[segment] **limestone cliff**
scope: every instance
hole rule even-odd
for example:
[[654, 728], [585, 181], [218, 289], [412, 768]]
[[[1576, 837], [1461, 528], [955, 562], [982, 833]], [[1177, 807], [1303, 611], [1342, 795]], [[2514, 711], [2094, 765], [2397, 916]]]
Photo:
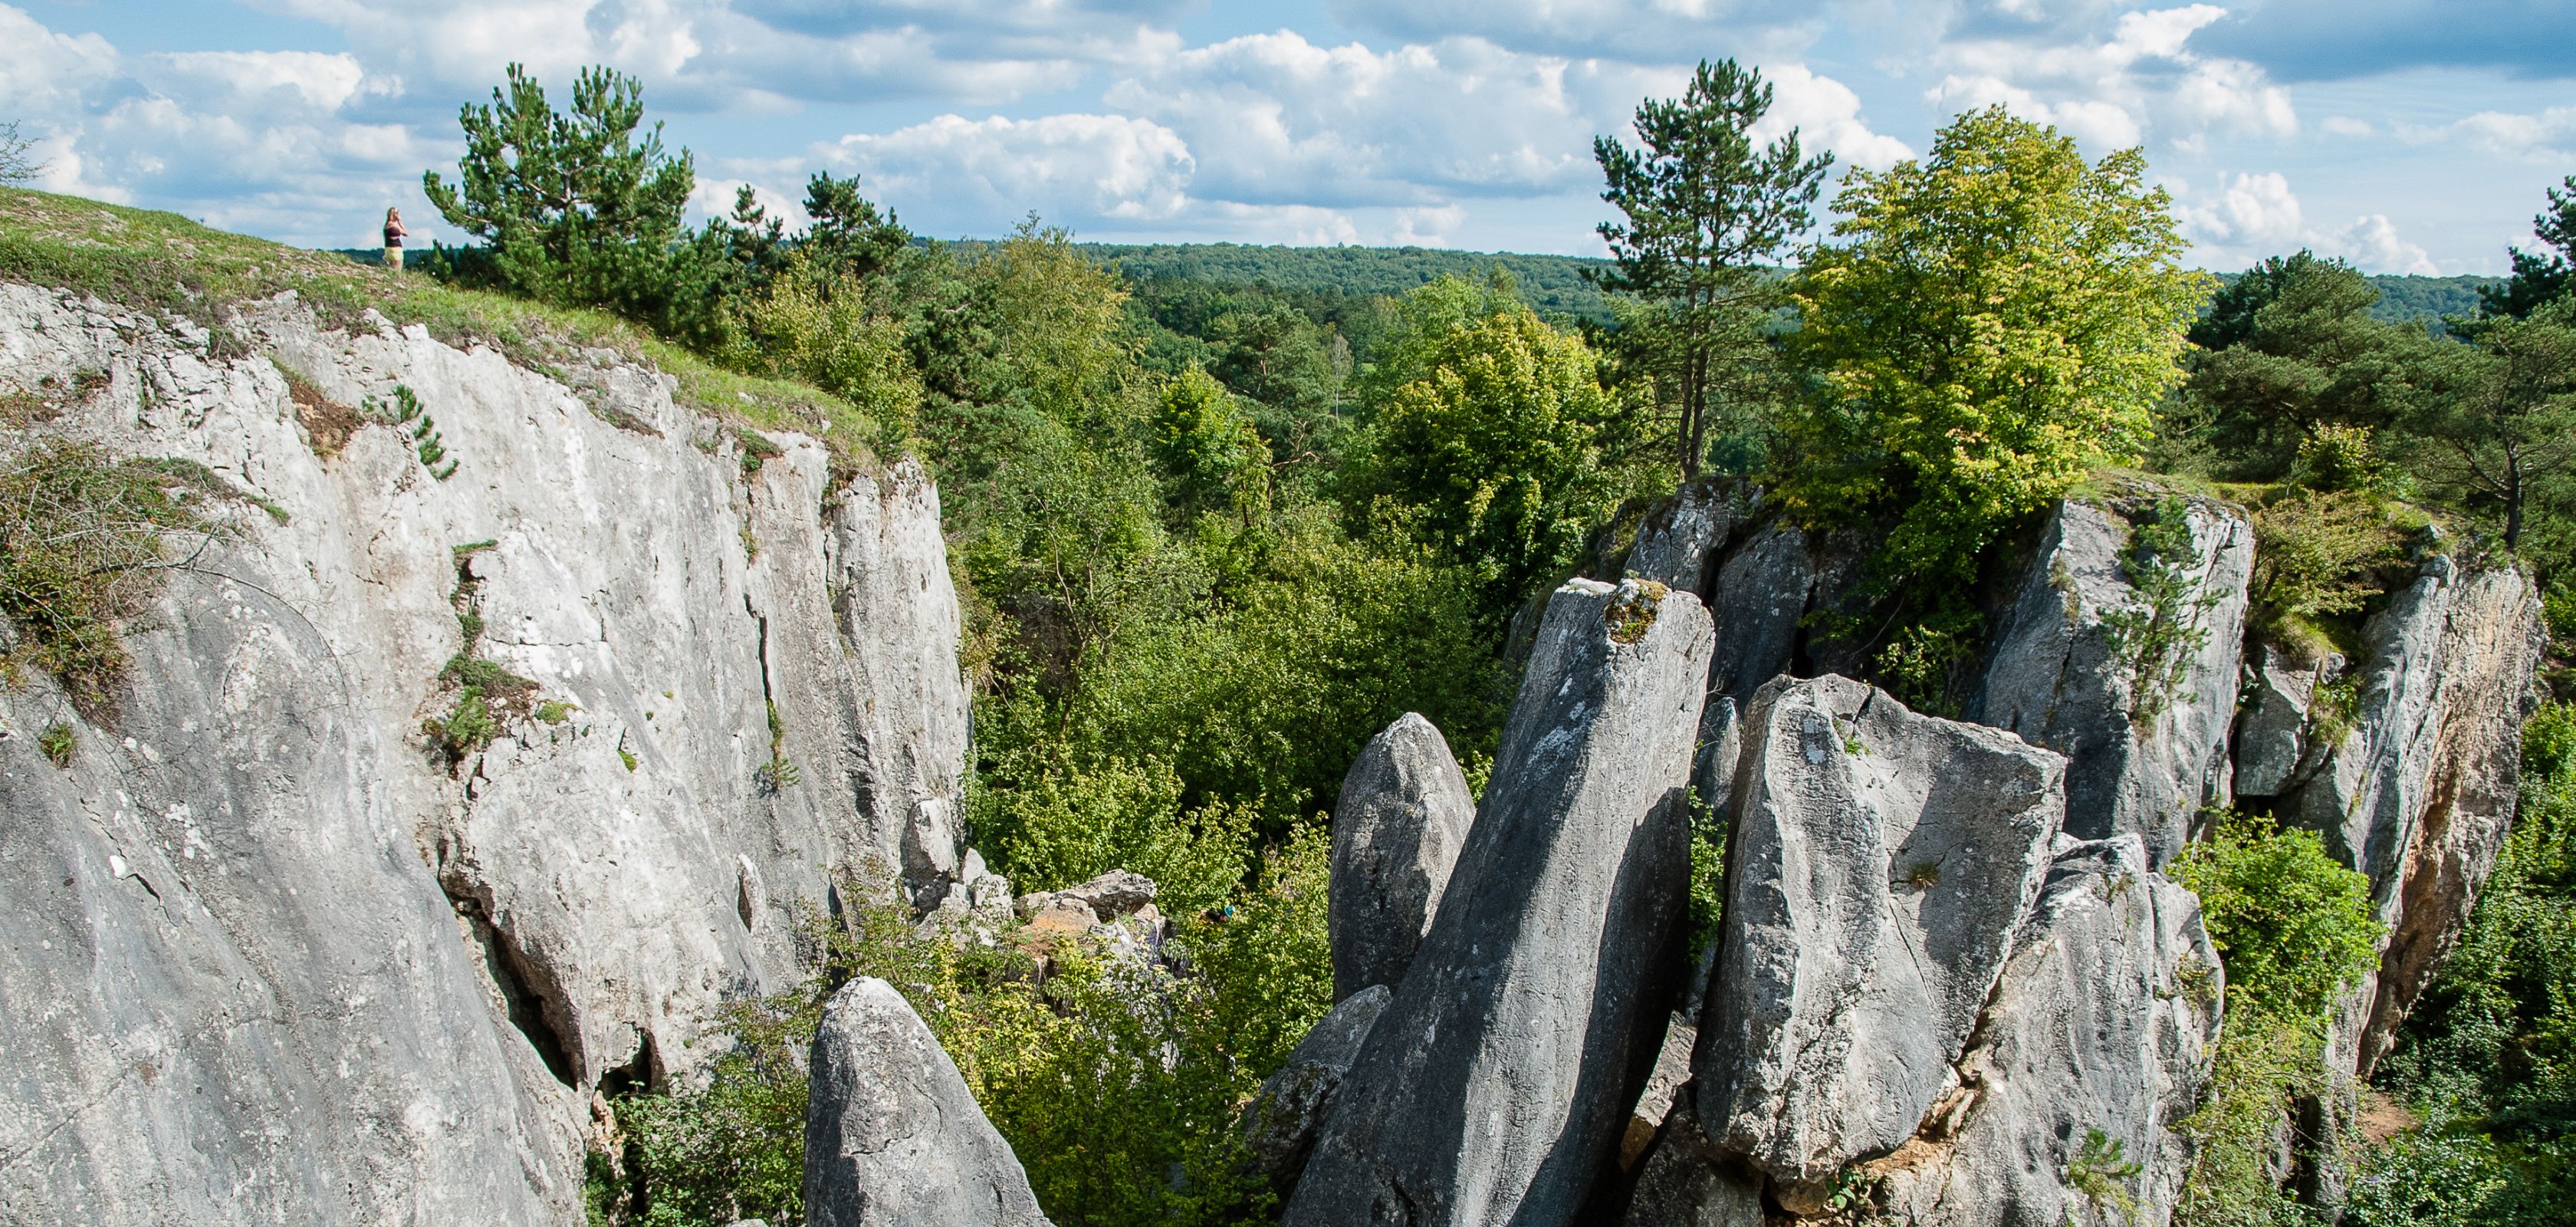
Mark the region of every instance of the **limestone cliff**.
[[[795, 910], [824, 903], [832, 866], [899, 866], [924, 905], [957, 876], [966, 704], [936, 490], [914, 463], [837, 473], [816, 441], [782, 433], [754, 442], [674, 403], [666, 377], [603, 349], [533, 371], [488, 348], [459, 349], [375, 318], [329, 329], [290, 297], [252, 305], [224, 337], [50, 290], [0, 284], [0, 389], [82, 388], [43, 429], [126, 454], [194, 461], [276, 512], [234, 514], [233, 530], [196, 543], [128, 638], [134, 658], [113, 723], [86, 720], [41, 675], [0, 703], [0, 1069], [0, 1218], [15, 1223], [577, 1221], [582, 1148], [598, 1091], [677, 1075], [702, 1059], [702, 1026], [725, 993], [782, 982]], [[526, 679], [490, 741], [451, 758], [423, 728], [459, 704], [461, 657]], [[76, 732], [68, 768], [47, 761], [33, 734], [61, 721]]]

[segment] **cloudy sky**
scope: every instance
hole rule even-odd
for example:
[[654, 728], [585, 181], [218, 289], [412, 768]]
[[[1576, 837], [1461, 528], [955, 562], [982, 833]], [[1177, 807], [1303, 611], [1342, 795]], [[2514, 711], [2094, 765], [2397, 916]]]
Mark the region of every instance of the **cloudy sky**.
[[1677, 93], [1694, 60], [1730, 56], [1760, 66], [1779, 87], [1773, 115], [1851, 165], [1881, 167], [1927, 148], [1932, 132], [1958, 110], [1998, 102], [2076, 136], [2091, 154], [2143, 144], [2205, 266], [2229, 269], [2305, 245], [2383, 272], [2498, 272], [2551, 185], [2576, 168], [2576, 3], [2557, 0], [2230, 0], [2223, 5], [2067, 0], [1305, 0], [1260, 4], [1194, 0], [251, 0], [0, 0], [0, 117], [43, 139], [44, 187], [181, 212], [224, 227], [314, 246], [365, 245], [387, 204], [403, 206], [416, 234], [447, 232], [418, 190], [421, 170], [454, 164], [457, 104], [484, 97], [513, 59], [557, 85], [586, 63], [610, 63], [643, 79], [649, 111], [699, 157], [702, 207], [722, 208], [745, 181], [787, 204], [813, 169], [855, 172], [914, 229], [943, 237], [998, 234], [1032, 210], [1091, 239], [1432, 245], [1539, 252], [1599, 252], [1593, 134], [1621, 130], [1640, 97]]

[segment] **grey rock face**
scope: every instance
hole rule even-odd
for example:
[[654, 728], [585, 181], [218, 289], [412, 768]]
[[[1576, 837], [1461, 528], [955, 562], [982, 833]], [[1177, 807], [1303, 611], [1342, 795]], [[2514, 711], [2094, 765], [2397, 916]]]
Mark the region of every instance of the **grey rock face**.
[[817, 1227], [951, 1227], [962, 1223], [1007, 1227], [1046, 1224], [1019, 1161], [976, 1104], [954, 1064], [901, 995], [883, 980], [864, 978], [844, 986], [828, 1001], [812, 1048], [803, 1194], [807, 1221]]
[[2365, 624], [2366, 651], [2356, 673], [2359, 695], [2350, 733], [2278, 809], [2284, 820], [2322, 833], [2330, 850], [2371, 878], [2376, 916], [2389, 929], [2380, 969], [2357, 998], [2358, 1043], [2348, 1046], [2354, 1072], [2365, 1077], [2392, 1041], [2396, 1027], [2446, 958], [2494, 864], [2516, 803], [2520, 761], [2519, 727], [2536, 701], [2532, 674], [2546, 640], [2536, 591], [2528, 578], [2510, 567], [2466, 571], [2445, 555], [2427, 560], [2417, 581]]
[[1725, 549], [1751, 510], [1752, 493], [1741, 480], [1687, 482], [1674, 496], [1649, 512], [1642, 520], [1623, 567], [1627, 574], [1706, 598]]
[[1765, 1227], [1767, 1220], [1762, 1199], [1763, 1177], [1737, 1160], [1719, 1152], [1701, 1132], [1692, 1113], [1683, 1111], [1670, 1113], [1645, 1159], [1622, 1222], [1628, 1227]]
[[1419, 714], [1407, 713], [1369, 741], [1346, 775], [1333, 818], [1328, 909], [1336, 1000], [1374, 984], [1393, 985], [1401, 980], [1434, 916], [1475, 816], [1475, 799], [1440, 730]]
[[2168, 1222], [2188, 1153], [2170, 1127], [2197, 1104], [2217, 1034], [2222, 978], [2193, 894], [2150, 870], [2139, 838], [2128, 834], [2112, 840], [2072, 844], [2058, 854], [1986, 1014], [1981, 1043], [1961, 1061], [1965, 1087], [1937, 1109], [1923, 1136], [1872, 1169], [1885, 1169], [1887, 1199], [1905, 1221], [1923, 1227], [2061, 1227], [2065, 1223], [2119, 1222], [2117, 1214], [2069, 1186], [2064, 1174], [2095, 1129], [2121, 1145], [2122, 1158], [2145, 1169], [2137, 1178], [2118, 1182], [2138, 1211], [2126, 1221], [2144, 1227]]
[[2302, 766], [2310, 761], [2309, 730], [2318, 689], [2339, 677], [2346, 663], [2340, 655], [2331, 654], [2314, 664], [2303, 664], [2277, 647], [2265, 644], [2254, 649], [2259, 665], [2251, 674], [2251, 687], [2238, 720], [2233, 759], [2233, 792], [2239, 797], [2270, 798], [2289, 790], [2303, 777]]
[[1368, 1034], [1394, 994], [1384, 985], [1371, 985], [1343, 999], [1304, 1038], [1279, 1070], [1266, 1080], [1245, 1111], [1241, 1128], [1257, 1165], [1283, 1195], [1294, 1188], [1336, 1093]]
[[[181, 575], [130, 638], [137, 659], [124, 720], [113, 730], [81, 725], [82, 756], [68, 773], [31, 758], [6, 785], [9, 908], [0, 908], [0, 999], [48, 1006], [0, 1011], [0, 1065], [34, 1072], [0, 1090], [0, 1218], [25, 1222], [576, 1220], [589, 1096], [611, 1072], [652, 1081], [700, 1062], [700, 1034], [727, 992], [784, 982], [793, 909], [823, 898], [829, 869], [935, 845], [962, 769], [965, 709], [935, 496], [916, 467], [832, 486], [821, 447], [794, 435], [749, 479], [731, 433], [673, 403], [667, 378], [596, 353], [563, 358], [568, 384], [374, 320], [350, 333], [324, 329], [290, 298], [259, 306], [236, 322], [256, 357], [215, 359], [201, 331], [18, 285], [0, 285], [0, 387], [106, 371], [108, 381], [54, 427], [124, 454], [192, 460], [287, 513], [284, 524], [256, 514]], [[424, 746], [420, 727], [456, 702], [439, 671], [463, 646], [456, 600], [480, 612], [479, 655], [532, 680], [565, 720], [508, 719], [494, 742], [450, 767]], [[273, 357], [348, 406], [402, 384], [419, 396], [458, 469], [439, 481], [395, 427], [364, 425], [326, 462], [308, 447]], [[43, 687], [0, 697], [0, 725], [40, 729], [58, 708]]]
[[1614, 588], [1579, 579], [1555, 592], [1500, 746], [1495, 777], [1431, 930], [1344, 1082], [1285, 1217], [1295, 1227], [1364, 1223], [1553, 1225], [1569, 1222], [1618, 1143], [1628, 1107], [1647, 1077], [1679, 970], [1677, 943], [1687, 884], [1685, 783], [1712, 632], [1697, 599], [1633, 581]]
[[1776, 681], [1759, 692], [1745, 720], [1745, 749], [1731, 821], [1733, 847], [1719, 968], [1704, 1015], [1696, 1070], [1699, 1124], [1715, 1144], [1783, 1180], [1820, 1180], [1858, 1157], [1897, 1147], [1956, 1079], [1952, 1069], [2003, 966], [2015, 927], [2040, 886], [2064, 804], [2062, 758], [1993, 729], [1917, 715], [1864, 683], [1828, 678]]
[[1718, 572], [1708, 609], [1718, 637], [1708, 680], [1709, 698], [1726, 697], [1740, 713], [1758, 688], [1790, 668], [1800, 627], [1818, 578], [1805, 531], [1776, 522], [1753, 534], [1726, 557]]
[[[2191, 596], [2163, 614], [2190, 637], [2180, 647], [2179, 675], [2169, 683], [2150, 681], [2142, 694], [2138, 659], [2144, 636], [2122, 630], [2116, 619], [2150, 612], [2120, 566], [2132, 543], [2129, 523], [2112, 510], [2074, 499], [2060, 503], [2008, 618], [1996, 636], [1989, 668], [1965, 715], [2067, 755], [2067, 831], [2083, 839], [2138, 832], [2159, 867], [2180, 851], [2202, 806], [2227, 801], [2228, 741], [2235, 716], [2239, 657], [2253, 556], [2253, 531], [2241, 512], [2210, 500], [2193, 498], [2186, 503], [2193, 554], [2182, 563]], [[2130, 514], [2148, 513], [2152, 505], [2142, 499]]]

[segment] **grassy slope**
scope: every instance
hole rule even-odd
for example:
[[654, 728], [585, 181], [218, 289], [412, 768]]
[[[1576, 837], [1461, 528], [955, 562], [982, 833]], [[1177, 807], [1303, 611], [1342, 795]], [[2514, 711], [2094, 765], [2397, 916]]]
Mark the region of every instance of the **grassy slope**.
[[609, 348], [676, 377], [678, 401], [735, 425], [819, 434], [841, 449], [871, 435], [871, 427], [849, 403], [802, 384], [737, 374], [652, 336], [647, 330], [603, 313], [545, 306], [504, 295], [450, 288], [415, 274], [396, 274], [334, 253], [310, 251], [211, 229], [175, 214], [127, 208], [75, 197], [0, 187], [0, 280], [79, 290], [120, 305], [184, 316], [216, 332], [218, 349], [231, 343], [223, 328], [223, 306], [293, 290], [331, 325], [349, 327], [370, 307], [400, 325], [420, 324], [444, 343], [485, 343], [531, 369], [548, 370], [551, 359], [571, 348]]

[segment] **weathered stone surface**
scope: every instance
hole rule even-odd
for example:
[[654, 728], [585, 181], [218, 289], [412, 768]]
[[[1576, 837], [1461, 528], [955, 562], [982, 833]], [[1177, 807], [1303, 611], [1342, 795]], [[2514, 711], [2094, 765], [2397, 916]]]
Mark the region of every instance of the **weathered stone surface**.
[[1884, 1174], [1888, 1205], [1915, 1227], [2045, 1227], [2122, 1221], [2109, 1203], [2095, 1205], [2064, 1176], [2096, 1129], [2144, 1171], [2117, 1184], [2137, 1204], [2132, 1227], [2154, 1227], [2169, 1220], [2187, 1153], [2170, 1126], [2193, 1109], [2205, 1082], [2218, 1027], [2222, 978], [2193, 894], [2152, 871], [2137, 835], [2112, 840], [2073, 843], [2058, 854], [1980, 1027], [1981, 1042], [1960, 1063], [1964, 1085], [1898, 1153], [1864, 1168]]
[[1752, 509], [1753, 493], [1740, 478], [1687, 482], [1673, 496], [1646, 513], [1624, 563], [1624, 573], [1707, 599], [1727, 546]]
[[1621, 1222], [1630, 1227], [1764, 1227], [1767, 1221], [1762, 1199], [1763, 1176], [1709, 1144], [1689, 1110], [1670, 1113], [1647, 1156]]
[[[203, 331], [24, 286], [0, 284], [0, 388], [107, 373], [53, 428], [127, 454], [192, 460], [286, 513], [282, 524], [251, 511], [134, 627], [134, 681], [114, 732], [77, 720], [83, 755], [68, 773], [31, 758], [6, 785], [9, 908], [1, 909], [0, 1065], [30, 1073], [0, 1088], [0, 1218], [29, 1223], [206, 1221], [576, 1220], [589, 1095], [609, 1076], [649, 1082], [696, 1064], [701, 1030], [727, 992], [784, 982], [793, 909], [823, 899], [829, 869], [937, 844], [934, 800], [953, 814], [966, 718], [935, 494], [910, 465], [834, 486], [820, 446], [793, 435], [750, 477], [733, 434], [673, 403], [667, 378], [600, 353], [558, 356], [568, 384], [374, 320], [349, 333], [325, 330], [289, 299], [256, 307], [234, 327], [256, 356], [213, 358]], [[533, 681], [564, 721], [507, 720], [496, 741], [451, 767], [422, 744], [421, 725], [456, 702], [439, 672], [463, 648], [458, 600], [482, 617], [477, 654]], [[343, 405], [411, 388], [458, 468], [447, 481], [429, 473], [406, 432], [374, 420], [326, 461], [309, 448], [273, 357]], [[44, 686], [0, 697], [0, 723], [41, 729], [61, 707]]]
[[1703, 1017], [1696, 1071], [1699, 1124], [1713, 1142], [1783, 1180], [1819, 1180], [1861, 1155], [1885, 1152], [1910, 1137], [1924, 1114], [1956, 1081], [1952, 1069], [2005, 962], [2014, 930], [2041, 883], [2064, 804], [2062, 758], [1997, 730], [1917, 715], [1881, 692], [1843, 677], [1776, 681], [1758, 693], [1745, 719], [1745, 751], [1731, 817], [1731, 863], [1719, 970]]
[[1671, 1016], [1651, 1071], [1623, 1132], [1617, 1163], [1623, 1171], [1632, 1171], [1651, 1146], [1677, 1099], [1691, 1081], [1691, 1063], [1697, 1036], [1697, 1026], [1689, 1020], [1697, 1015], [1677, 1012]]
[[805, 1220], [814, 1227], [951, 1227], [962, 1223], [1006, 1227], [1046, 1224], [1020, 1162], [980, 1109], [950, 1058], [901, 995], [883, 980], [865, 977], [845, 985], [826, 1005], [810, 1056], [804, 1187]]
[[2117, 509], [2069, 499], [2058, 506], [2009, 615], [1995, 637], [1988, 669], [1966, 710], [1967, 720], [2008, 730], [2067, 755], [2067, 831], [2083, 839], [2138, 832], [2159, 867], [2181, 851], [2200, 809], [2228, 799], [2228, 742], [2236, 711], [2239, 662], [2254, 536], [2242, 512], [2209, 499], [2184, 500], [2193, 551], [2182, 563], [2191, 595], [2160, 615], [2184, 631], [2179, 676], [2169, 683], [2139, 680], [2158, 671], [2138, 664], [2140, 635], [2123, 632], [2110, 617], [2149, 612], [2121, 568], [2132, 549], [2129, 517], [2153, 514], [2157, 499], [2148, 493]]
[[2418, 579], [2366, 622], [2352, 730], [2278, 810], [2286, 821], [2321, 832], [2330, 851], [2371, 878], [2375, 913], [2388, 932], [2380, 969], [2355, 997], [2353, 1043], [2336, 1045], [2350, 1054], [2351, 1071], [2365, 1077], [2393, 1040], [2395, 1029], [2456, 941], [2500, 849], [2516, 803], [2520, 761], [2519, 727], [2536, 701], [2533, 676], [2546, 636], [2535, 587], [2521, 571], [2505, 567], [2465, 569], [2447, 555], [2426, 560]]
[[1394, 994], [1384, 985], [1371, 985], [1344, 998], [1303, 1039], [1278, 1071], [1266, 1080], [1245, 1111], [1241, 1129], [1256, 1164], [1283, 1196], [1295, 1186], [1336, 1092], [1368, 1034]]
[[1817, 569], [1811, 558], [1807, 532], [1776, 522], [1752, 534], [1726, 557], [1718, 572], [1708, 607], [1717, 638], [1707, 685], [1710, 700], [1729, 698], [1739, 714], [1762, 685], [1790, 669], [1803, 619], [1817, 581]]
[[1432, 928], [1342, 1086], [1285, 1218], [1298, 1227], [1360, 1223], [1557, 1225], [1569, 1222], [1617, 1145], [1628, 1108], [1650, 1071], [1670, 995], [1678, 988], [1680, 923], [1688, 884], [1685, 783], [1712, 632], [1697, 599], [1650, 584], [1572, 582], [1555, 593], [1498, 752], [1496, 773]]
[[2314, 663], [2303, 663], [2274, 645], [2264, 644], [2255, 648], [2256, 667], [2251, 671], [2249, 688], [2237, 723], [2233, 759], [2233, 791], [2238, 797], [2271, 798], [2291, 789], [2303, 777], [2302, 766], [2310, 761], [2309, 730], [2318, 689], [2338, 679], [2347, 663], [2336, 653]]
[[1058, 897], [1082, 901], [1095, 914], [1105, 920], [1131, 915], [1154, 901], [1158, 893], [1158, 884], [1143, 875], [1122, 869], [1108, 871], [1057, 893]]
[[1337, 1001], [1373, 984], [1399, 983], [1433, 917], [1475, 816], [1475, 799], [1441, 732], [1424, 717], [1409, 712], [1369, 741], [1347, 773], [1334, 811], [1328, 920]]

